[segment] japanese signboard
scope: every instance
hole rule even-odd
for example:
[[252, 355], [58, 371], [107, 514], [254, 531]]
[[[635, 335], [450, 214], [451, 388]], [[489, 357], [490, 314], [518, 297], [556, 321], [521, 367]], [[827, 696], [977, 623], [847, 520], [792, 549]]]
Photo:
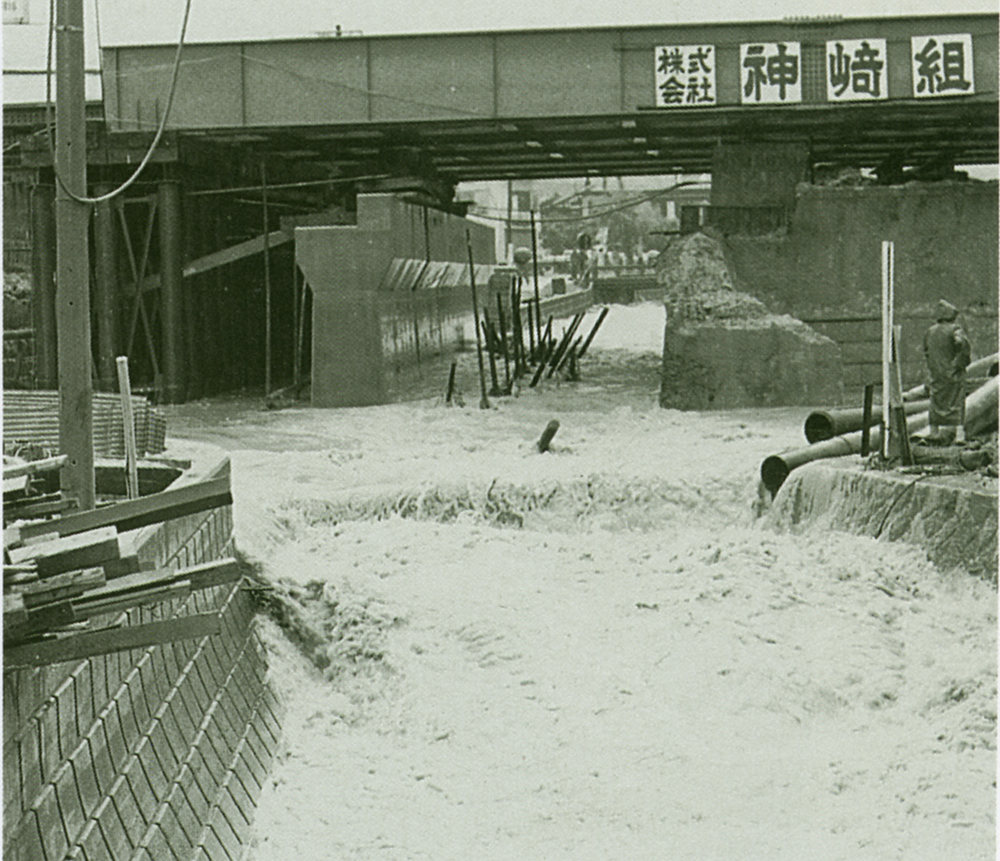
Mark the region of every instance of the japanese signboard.
[[656, 67], [657, 107], [687, 106], [692, 107], [717, 105], [715, 63], [715, 51], [713, 45], [658, 46], [655, 51]]
[[888, 97], [885, 75], [886, 39], [863, 39], [859, 40], [840, 40], [826, 43], [827, 67], [827, 98], [830, 102], [884, 99]]
[[740, 57], [742, 78], [741, 99], [742, 104], [773, 103], [801, 103], [801, 48], [799, 42], [779, 42], [775, 43], [752, 43], [740, 45]]
[[2, 0], [3, 4], [3, 13], [2, 24], [29, 24], [29, 0]]
[[915, 37], [911, 38], [911, 54], [913, 73], [913, 96], [919, 98], [925, 97], [963, 95], [974, 93], [972, 40], [970, 34]]

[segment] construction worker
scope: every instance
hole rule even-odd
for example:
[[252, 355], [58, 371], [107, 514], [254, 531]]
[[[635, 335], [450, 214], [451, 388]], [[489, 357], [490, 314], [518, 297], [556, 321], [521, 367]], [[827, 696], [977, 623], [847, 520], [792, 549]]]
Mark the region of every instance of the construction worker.
[[929, 423], [931, 440], [939, 440], [940, 428], [955, 428], [955, 442], [964, 442], [965, 400], [965, 370], [970, 361], [971, 353], [969, 341], [957, 320], [958, 311], [955, 306], [942, 299], [938, 303], [937, 322], [926, 331], [923, 344], [930, 377], [928, 388], [930, 395]]

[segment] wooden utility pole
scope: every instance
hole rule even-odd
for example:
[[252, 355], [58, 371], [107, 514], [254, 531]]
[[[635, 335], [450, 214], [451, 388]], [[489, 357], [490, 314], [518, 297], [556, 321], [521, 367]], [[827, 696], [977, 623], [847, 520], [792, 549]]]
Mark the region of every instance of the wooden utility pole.
[[85, 511], [95, 507], [95, 486], [92, 413], [93, 400], [89, 284], [89, 258], [88, 235], [90, 206], [72, 198], [69, 192], [83, 198], [87, 194], [86, 159], [83, 0], [56, 0], [57, 86], [55, 169], [62, 182], [57, 182], [56, 199], [56, 315], [58, 370], [60, 401], [60, 450], [69, 458], [61, 473], [64, 490], [77, 498], [79, 507]]
[[541, 341], [541, 335], [542, 331], [541, 322], [540, 302], [538, 257], [536, 228], [534, 210], [530, 210], [530, 219], [532, 243], [533, 274], [534, 280], [535, 319], [538, 341]]

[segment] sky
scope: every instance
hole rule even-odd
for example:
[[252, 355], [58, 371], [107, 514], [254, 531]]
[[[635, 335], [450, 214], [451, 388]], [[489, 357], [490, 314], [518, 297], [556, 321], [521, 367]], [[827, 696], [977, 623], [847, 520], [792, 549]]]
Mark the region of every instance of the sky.
[[[594, 0], [512, 0], [496, 4], [475, 0], [268, 0], [193, 0], [186, 38], [187, 43], [288, 38], [312, 38], [332, 34], [338, 25], [348, 34], [381, 35], [489, 30], [618, 26], [683, 23], [780, 20], [787, 17], [837, 16], [848, 18], [943, 14], [941, 0], [720, 0], [681, 3], [676, 0], [629, 0], [617, 3]], [[184, 13], [184, 0], [84, 0], [88, 70], [88, 98], [100, 98], [98, 41], [105, 46], [177, 42]], [[3, 69], [45, 68], [48, 0], [15, 0], [27, 5], [30, 24], [3, 26]], [[6, 103], [44, 101], [44, 76], [14, 78], [5, 74], [3, 97]], [[959, 0], [946, 12], [997, 14], [997, 0]]]
[[[845, 18], [923, 14], [940, 15], [944, 9], [941, 0], [748, 0], [701, 0], [697, 3], [681, 3], [676, 0], [630, 0], [618, 4], [593, 0], [518, 0], [493, 4], [477, 0], [394, 0], [226, 0], [193, 0], [187, 38], [191, 42], [308, 37], [331, 33], [339, 24], [344, 31], [376, 35], [436, 32], [738, 21], [839, 15]], [[179, 33], [185, 0], [84, 0], [87, 29], [95, 35], [99, 25], [102, 44], [109, 45], [175, 42]], [[9, 69], [14, 56], [40, 42], [44, 60], [44, 34], [49, 0], [18, 0], [29, 4], [30, 25], [4, 26], [4, 66]], [[947, 12], [996, 13], [996, 0], [962, 0]], [[96, 48], [96, 37], [87, 41]]]

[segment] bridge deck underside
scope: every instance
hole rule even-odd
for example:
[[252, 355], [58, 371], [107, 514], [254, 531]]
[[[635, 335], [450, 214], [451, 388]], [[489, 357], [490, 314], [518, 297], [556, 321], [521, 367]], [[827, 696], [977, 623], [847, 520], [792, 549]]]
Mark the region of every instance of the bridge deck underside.
[[292, 126], [281, 128], [188, 130], [184, 135], [226, 145], [246, 143], [250, 132], [257, 150], [332, 165], [343, 175], [362, 174], [380, 166], [393, 173], [404, 166], [416, 173], [430, 172], [449, 182], [489, 179], [555, 177], [591, 174], [618, 175], [710, 172], [714, 148], [718, 143], [803, 141], [808, 145], [811, 163], [875, 168], [891, 157], [907, 165], [920, 165], [943, 157], [955, 164], [993, 164], [998, 162], [998, 103], [959, 101], [930, 104], [861, 105], [850, 108], [809, 107], [744, 110], [723, 108], [680, 115], [652, 110], [629, 115], [568, 118], [534, 118], [498, 121], [449, 121], [353, 126]]
[[[888, 158], [913, 166], [935, 159], [972, 164], [998, 161], [997, 71], [998, 21], [996, 15], [946, 15], [916, 17], [441, 34], [186, 45], [169, 127], [178, 133], [228, 145], [245, 145], [347, 176], [377, 170], [433, 174], [448, 182], [492, 178], [708, 171], [715, 144], [751, 141], [805, 141], [812, 161], [875, 167]], [[109, 132], [149, 134], [158, 124], [170, 87], [174, 48], [166, 45], [106, 48], [103, 56], [105, 117]], [[701, 47], [713, 60], [709, 106], [694, 97], [669, 104], [658, 78], [670, 46]], [[743, 53], [751, 43], [796, 52], [795, 90], [755, 102]], [[880, 47], [877, 98], [869, 90], [838, 97], [832, 65], [836, 46], [869, 43]], [[950, 86], [927, 87], [918, 60], [920, 45], [932, 45], [968, 59]]]

